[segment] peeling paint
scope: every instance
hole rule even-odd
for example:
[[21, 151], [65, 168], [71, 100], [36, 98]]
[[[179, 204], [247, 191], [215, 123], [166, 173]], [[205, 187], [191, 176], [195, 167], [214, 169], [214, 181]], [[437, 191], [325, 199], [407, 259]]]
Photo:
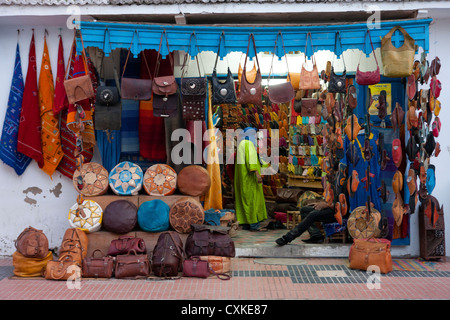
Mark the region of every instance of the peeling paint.
[[24, 192], [22, 193], [26, 194], [24, 201], [25, 202], [31, 205], [35, 205], [37, 202], [36, 200], [29, 197], [28, 198], [28, 193], [33, 193], [31, 194], [36, 195], [42, 193], [42, 189], [41, 189], [37, 187], [30, 187], [22, 191]]
[[58, 183], [54, 188], [49, 190], [50, 192], [54, 194], [56, 198], [60, 198], [59, 197], [62, 192], [61, 190], [62, 188], [62, 184], [60, 183]]

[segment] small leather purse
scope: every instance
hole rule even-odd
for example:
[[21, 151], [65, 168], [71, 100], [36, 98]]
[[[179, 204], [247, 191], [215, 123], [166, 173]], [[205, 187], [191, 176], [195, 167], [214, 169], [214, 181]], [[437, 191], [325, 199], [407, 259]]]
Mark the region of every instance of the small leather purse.
[[[273, 52], [270, 72], [268, 78], [268, 90], [269, 100], [273, 103], [279, 104], [284, 103], [291, 102], [295, 96], [295, 92], [291, 82], [288, 63], [282, 35], [281, 30], [277, 35], [275, 42], [275, 47]], [[276, 84], [270, 84], [270, 79], [273, 68], [273, 62], [275, 54], [277, 47], [277, 43], [278, 37], [281, 37], [282, 46], [284, 51], [288, 73], [288, 81], [282, 83]]]
[[[372, 85], [376, 84], [380, 82], [380, 70], [376, 55], [374, 49], [370, 34], [370, 30], [368, 28], [367, 31], [365, 35], [365, 40], [367, 36], [369, 36], [370, 44], [371, 44], [372, 52], [376, 62], [377, 67], [376, 70], [372, 71], [368, 71], [364, 72], [360, 71], [360, 64], [361, 56], [364, 52], [361, 52], [360, 59], [358, 63], [356, 74], [356, 82], [360, 85]], [[364, 39], [364, 47], [366, 42]]]
[[[150, 79], [145, 79], [129, 78], [124, 76], [128, 62], [130, 54], [130, 50], [134, 39], [134, 33], [133, 35], [132, 42], [129, 47], [125, 63], [123, 68], [121, 80], [121, 95], [123, 99], [138, 100], [150, 100], [152, 93], [152, 82], [151, 75], [147, 61], [146, 56], [144, 52], [142, 52], [142, 56], [149, 75]], [[137, 34], [137, 31], [133, 32]]]
[[[252, 104], [257, 105], [262, 107], [262, 78], [257, 53], [254, 35], [253, 33], [250, 33], [248, 41], [248, 45], [247, 50], [245, 61], [242, 73], [240, 85], [240, 89], [238, 103], [241, 104]], [[255, 79], [253, 83], [250, 83], [247, 78], [247, 71], [246, 66], [248, 58], [248, 54], [251, 40], [253, 42], [253, 46], [255, 51], [255, 56], [257, 68]]]
[[317, 107], [318, 101], [316, 98], [303, 98], [301, 101], [301, 108], [300, 112], [302, 117], [310, 117], [314, 116], [314, 117], [318, 115]]
[[[341, 53], [344, 66], [344, 70], [342, 74], [338, 75], [335, 73], [333, 63], [332, 64], [329, 82], [328, 85], [328, 92], [335, 93], [346, 93], [346, 67], [343, 52]], [[337, 52], [337, 43], [339, 40], [340, 47], [342, 48], [341, 40], [339, 30], [336, 34], [335, 48], [335, 52]], [[333, 56], [333, 61], [334, 63], [334, 58], [335, 54]]]
[[[302, 66], [299, 83], [299, 89], [304, 90], [315, 90], [321, 88], [319, 75], [315, 60], [314, 54], [314, 50], [312, 42], [312, 37], [310, 32], [309, 31], [306, 38], [305, 51], [305, 61]], [[311, 59], [313, 66], [312, 70], [308, 70], [305, 68], [307, 53], [308, 38], [311, 38], [311, 45], [313, 50], [313, 54]]]

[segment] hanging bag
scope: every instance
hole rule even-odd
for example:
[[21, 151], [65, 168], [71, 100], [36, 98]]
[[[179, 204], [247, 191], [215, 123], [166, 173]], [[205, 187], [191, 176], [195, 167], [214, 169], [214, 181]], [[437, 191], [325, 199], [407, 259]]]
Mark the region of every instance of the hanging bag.
[[[155, 69], [152, 85], [153, 99], [153, 114], [157, 117], [173, 117], [177, 115], [179, 95], [178, 94], [178, 86], [174, 74], [173, 75], [174, 65], [173, 60], [171, 55], [168, 41], [166, 31], [164, 30], [161, 35], [161, 37]], [[169, 52], [168, 57], [170, 62], [172, 73], [171, 75], [161, 76], [159, 75], [159, 71], [161, 60], [161, 53], [162, 41], [165, 36], [167, 48]]]
[[338, 40], [342, 51], [342, 46], [340, 34], [339, 30], [336, 34], [335, 43], [335, 52], [333, 56], [333, 61], [331, 69], [330, 77], [328, 87], [328, 92], [335, 93], [346, 93], [346, 67], [343, 52], [341, 53], [344, 66], [344, 70], [342, 74], [343, 75], [337, 75], [334, 70], [334, 58], [337, 54], [336, 55], [337, 47]]
[[[257, 52], [254, 35], [252, 32], [249, 36], [246, 56], [241, 78], [240, 90], [239, 95], [238, 104], [252, 104], [257, 105], [262, 107], [262, 79], [261, 72], [258, 59]], [[257, 65], [257, 69], [255, 79], [253, 83], [250, 83], [247, 78], [247, 71], [246, 67], [247, 63], [249, 50], [251, 41], [252, 41], [255, 52], [255, 57]]]
[[[380, 70], [379, 66], [373, 45], [371, 38], [370, 32], [369, 28], [365, 34], [364, 45], [365, 48], [366, 40], [367, 36], [369, 36], [370, 43], [372, 50], [373, 55], [375, 59], [377, 67], [376, 70], [372, 71], [368, 71], [364, 72], [360, 71], [360, 67], [361, 57], [363, 53], [362, 51], [360, 57], [358, 64], [356, 74], [356, 82], [360, 85], [372, 85], [376, 84], [380, 82]], [[364, 48], [363, 51], [365, 51]]]
[[142, 100], [146, 101], [151, 99], [152, 93], [152, 82], [151, 75], [145, 53], [142, 51], [142, 56], [144, 60], [145, 65], [150, 78], [151, 79], [141, 79], [124, 77], [131, 50], [132, 43], [133, 43], [134, 35], [138, 31], [134, 31], [132, 41], [130, 45], [124, 66], [121, 78], [121, 94], [123, 99], [138, 100]]
[[[305, 48], [305, 61], [302, 66], [299, 83], [299, 90], [315, 90], [321, 88], [319, 75], [315, 60], [314, 51], [312, 40], [312, 37], [310, 32], [307, 33]], [[307, 52], [308, 38], [311, 38], [311, 45], [313, 52], [312, 58], [311, 58], [313, 66], [312, 70], [307, 70], [305, 67], [307, 60]]]
[[211, 99], [213, 105], [226, 104], [235, 104], [237, 99], [236, 94], [234, 81], [229, 65], [227, 71], [227, 76], [224, 81], [220, 81], [217, 76], [217, 72], [216, 70], [218, 59], [220, 55], [220, 50], [222, 38], [224, 38], [224, 32], [222, 32], [219, 41], [219, 45], [217, 54], [211, 79], [212, 94]]
[[[295, 92], [291, 82], [288, 63], [287, 61], [287, 57], [284, 45], [283, 37], [281, 32], [279, 32], [276, 37], [274, 51], [273, 51], [271, 67], [268, 78], [268, 90], [269, 100], [273, 103], [279, 104], [284, 103], [291, 102], [295, 95]], [[278, 37], [281, 37], [281, 40], [285, 58], [286, 60], [286, 64], [288, 72], [288, 81], [282, 83], [276, 84], [270, 84], [270, 80], [273, 69], [273, 62], [275, 54], [277, 47], [277, 43]]]
[[85, 70], [85, 75], [68, 79], [68, 73], [71, 64], [70, 60], [67, 65], [64, 83], [64, 87], [68, 98], [69, 104], [74, 104], [77, 102], [82, 100], [94, 98], [95, 95], [93, 85], [89, 73], [86, 60], [86, 56], [83, 39], [81, 34], [78, 30], [79, 35], [82, 45], [82, 56], [84, 64]]
[[[415, 48], [415, 41], [401, 26], [396, 26], [391, 29], [389, 33], [384, 36], [381, 41], [381, 54], [384, 72], [384, 76], [392, 78], [403, 77], [407, 77], [411, 75], [413, 71]], [[397, 29], [403, 34], [404, 42], [402, 46], [398, 48], [392, 44], [392, 35]]]
[[[198, 77], [185, 77], [188, 67], [187, 62], [191, 56], [188, 51], [185, 55], [181, 71], [182, 71], [181, 77], [182, 113], [184, 120], [199, 120], [203, 121], [205, 118], [205, 106], [207, 83], [206, 77], [201, 75], [199, 59], [200, 50], [197, 50], [197, 54], [195, 58], [199, 75]], [[193, 37], [196, 43], [195, 33], [191, 33], [190, 43], [192, 44]]]

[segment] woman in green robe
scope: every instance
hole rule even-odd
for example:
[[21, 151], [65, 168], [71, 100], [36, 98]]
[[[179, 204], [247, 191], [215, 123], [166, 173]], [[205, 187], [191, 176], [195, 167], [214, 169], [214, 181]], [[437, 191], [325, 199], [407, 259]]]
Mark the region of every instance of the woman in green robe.
[[266, 220], [267, 216], [261, 174], [261, 166], [256, 147], [256, 132], [254, 128], [247, 128], [244, 130], [245, 138], [240, 141], [237, 150], [235, 169], [234, 185], [235, 191], [235, 209], [237, 219], [244, 229], [255, 231], [263, 231], [260, 227], [260, 222]]

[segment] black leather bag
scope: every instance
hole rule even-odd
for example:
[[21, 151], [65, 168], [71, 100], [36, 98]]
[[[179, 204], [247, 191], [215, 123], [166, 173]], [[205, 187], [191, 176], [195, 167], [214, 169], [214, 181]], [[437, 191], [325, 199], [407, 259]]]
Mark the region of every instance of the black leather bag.
[[94, 120], [94, 125], [96, 130], [121, 130], [122, 106], [118, 88], [113, 86], [101, 86], [97, 88], [96, 98]]
[[[331, 70], [329, 83], [328, 86], [328, 92], [335, 93], [346, 93], [346, 67], [344, 58], [342, 52], [342, 58], [344, 65], [344, 70], [342, 74], [341, 75], [337, 75], [334, 71], [334, 66], [332, 66]], [[342, 47], [341, 40], [339, 31], [336, 34], [336, 45], [338, 40], [340, 44], [341, 49]], [[335, 44], [335, 53], [337, 48]]]
[[229, 234], [229, 228], [227, 227], [196, 224], [191, 224], [191, 230], [186, 240], [185, 247], [185, 252], [187, 257], [196, 256], [206, 256], [210, 255], [214, 256], [235, 257], [235, 245]]
[[223, 81], [219, 80], [216, 69], [218, 60], [220, 53], [221, 42], [224, 35], [223, 31], [219, 40], [219, 45], [214, 67], [212, 74], [211, 79], [212, 92], [211, 101], [213, 105], [226, 104], [235, 104], [237, 99], [236, 94], [234, 79], [231, 72], [228, 66], [227, 73], [227, 78]]

